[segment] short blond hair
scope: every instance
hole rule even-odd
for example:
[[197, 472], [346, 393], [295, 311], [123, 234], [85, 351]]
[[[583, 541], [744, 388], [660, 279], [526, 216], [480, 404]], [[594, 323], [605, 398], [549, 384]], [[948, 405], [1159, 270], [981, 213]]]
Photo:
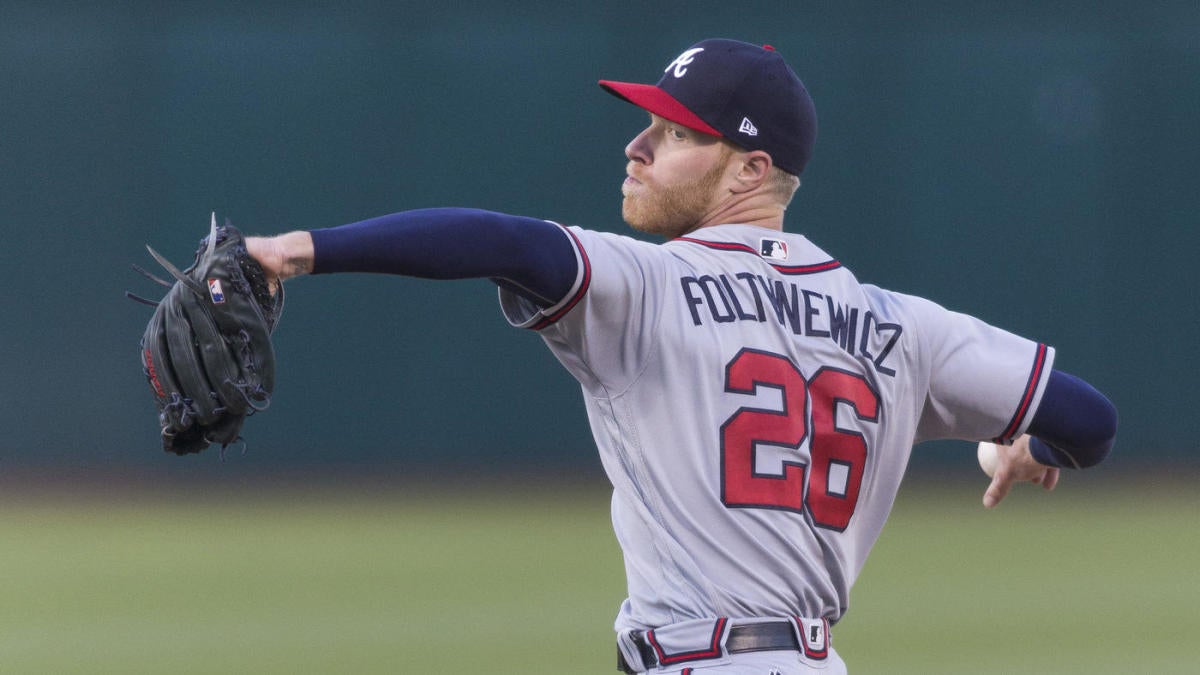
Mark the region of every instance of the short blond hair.
[[[764, 184], [767, 190], [777, 197], [782, 207], [787, 208], [801, 184], [800, 178], [778, 167], [773, 164], [767, 179]], [[724, 166], [733, 154], [747, 151], [723, 136], [720, 140], [723, 148], [719, 163]]]
[[796, 192], [801, 184], [800, 178], [776, 166], [773, 166], [769, 177], [767, 183], [768, 188], [778, 197], [783, 207], [789, 206]]

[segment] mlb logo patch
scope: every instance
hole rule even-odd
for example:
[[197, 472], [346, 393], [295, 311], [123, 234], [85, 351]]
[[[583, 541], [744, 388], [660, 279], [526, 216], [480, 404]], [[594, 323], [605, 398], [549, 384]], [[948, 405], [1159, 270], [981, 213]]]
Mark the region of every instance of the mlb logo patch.
[[788, 260], [788, 251], [787, 244], [784, 240], [764, 238], [760, 240], [760, 255], [764, 258], [774, 260]]
[[225, 297], [223, 292], [222, 285], [219, 279], [208, 279], [207, 284], [211, 299], [214, 304], [223, 304], [225, 301]]

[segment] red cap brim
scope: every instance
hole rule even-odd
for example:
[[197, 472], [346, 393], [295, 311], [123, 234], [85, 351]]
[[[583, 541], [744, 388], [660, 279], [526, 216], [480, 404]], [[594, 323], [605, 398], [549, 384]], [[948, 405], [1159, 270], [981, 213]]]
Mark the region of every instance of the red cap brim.
[[671, 121], [700, 132], [719, 137], [723, 135], [662, 89], [653, 85], [600, 80], [599, 85], [610, 93], [652, 113]]

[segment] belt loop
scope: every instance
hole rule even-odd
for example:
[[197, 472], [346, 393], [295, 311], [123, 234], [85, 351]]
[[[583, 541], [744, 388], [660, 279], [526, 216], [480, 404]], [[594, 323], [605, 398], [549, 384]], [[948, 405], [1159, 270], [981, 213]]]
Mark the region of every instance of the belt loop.
[[815, 660], [823, 660], [827, 658], [829, 646], [831, 639], [828, 620], [824, 618], [815, 619], [793, 616], [792, 621], [798, 633], [799, 641], [806, 657]]
[[631, 631], [618, 632], [617, 639], [617, 645], [620, 658], [618, 664], [618, 670], [623, 670], [627, 673], [638, 673], [648, 671], [650, 666], [644, 662], [637, 641], [640, 636], [640, 631]]

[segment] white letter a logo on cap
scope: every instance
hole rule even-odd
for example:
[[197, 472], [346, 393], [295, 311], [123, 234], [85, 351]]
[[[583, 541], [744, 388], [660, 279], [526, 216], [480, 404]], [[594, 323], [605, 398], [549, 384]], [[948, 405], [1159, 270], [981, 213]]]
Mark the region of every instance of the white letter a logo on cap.
[[664, 69], [664, 73], [674, 68], [674, 76], [679, 79], [686, 74], [687, 70], [686, 66], [692, 63], [696, 54], [705, 50], [703, 48], [693, 48], [687, 50], [680, 55]]

